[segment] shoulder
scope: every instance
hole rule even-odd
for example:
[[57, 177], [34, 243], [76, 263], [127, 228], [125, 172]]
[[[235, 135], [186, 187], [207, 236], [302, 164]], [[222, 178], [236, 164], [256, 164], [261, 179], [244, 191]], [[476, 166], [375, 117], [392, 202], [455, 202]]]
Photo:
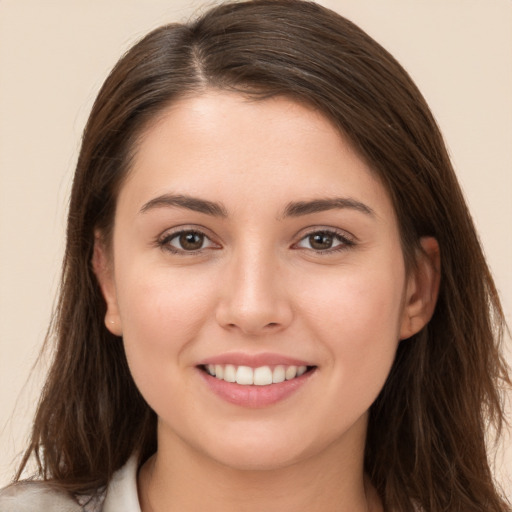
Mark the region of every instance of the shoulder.
[[95, 493], [87, 495], [73, 495], [57, 489], [47, 483], [39, 481], [23, 481], [0, 489], [0, 512], [120, 512], [141, 512], [139, 505], [137, 493], [137, 458], [133, 455], [126, 464], [115, 473], [107, 488], [101, 488]]
[[83, 507], [69, 494], [56, 490], [43, 482], [22, 482], [12, 485], [0, 490], [0, 512], [83, 512]]

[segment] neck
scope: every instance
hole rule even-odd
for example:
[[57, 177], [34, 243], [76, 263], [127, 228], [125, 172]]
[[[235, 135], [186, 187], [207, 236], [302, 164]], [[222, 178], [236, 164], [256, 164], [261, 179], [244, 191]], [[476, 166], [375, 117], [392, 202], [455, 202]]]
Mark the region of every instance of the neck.
[[269, 469], [235, 469], [221, 464], [175, 439], [172, 443], [160, 443], [158, 452], [142, 467], [139, 476], [139, 496], [142, 512], [195, 512], [202, 509], [211, 512], [260, 512], [264, 510], [279, 510], [283, 512], [377, 512], [381, 510], [376, 494], [364, 477], [362, 455], [365, 443], [354, 443], [346, 450], [346, 443], [340, 442], [340, 446], [331, 445], [315, 456], [281, 467]]

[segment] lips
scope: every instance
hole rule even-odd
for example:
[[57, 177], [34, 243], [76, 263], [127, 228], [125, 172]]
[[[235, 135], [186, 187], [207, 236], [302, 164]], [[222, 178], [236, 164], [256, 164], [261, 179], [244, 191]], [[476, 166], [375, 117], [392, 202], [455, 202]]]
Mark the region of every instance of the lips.
[[309, 378], [314, 374], [317, 367], [305, 361], [274, 354], [259, 354], [255, 355], [241, 354], [227, 354], [213, 357], [201, 362], [197, 367], [209, 389], [226, 401], [244, 407], [265, 407], [281, 401], [298, 391]]

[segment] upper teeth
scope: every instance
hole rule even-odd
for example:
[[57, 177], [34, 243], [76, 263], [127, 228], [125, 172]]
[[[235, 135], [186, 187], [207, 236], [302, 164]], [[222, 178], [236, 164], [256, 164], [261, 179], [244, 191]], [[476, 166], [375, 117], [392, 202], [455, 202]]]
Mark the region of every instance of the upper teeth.
[[237, 366], [229, 364], [223, 365], [218, 365], [207, 365], [206, 368], [209, 374], [219, 379], [229, 382], [235, 382], [242, 385], [257, 385], [261, 386], [268, 385], [275, 383], [279, 383], [300, 376], [306, 372], [307, 366], [300, 366], [290, 365], [292, 366], [277, 365], [272, 369], [268, 366], [264, 366], [253, 368], [246, 366]]

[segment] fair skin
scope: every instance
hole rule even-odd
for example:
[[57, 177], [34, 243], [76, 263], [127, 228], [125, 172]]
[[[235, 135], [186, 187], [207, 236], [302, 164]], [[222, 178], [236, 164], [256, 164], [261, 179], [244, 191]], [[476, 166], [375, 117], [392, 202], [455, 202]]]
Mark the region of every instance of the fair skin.
[[[97, 235], [94, 264], [107, 304], [106, 326], [115, 334], [122, 336], [132, 375], [143, 396], [158, 415], [158, 452], [140, 469], [139, 494], [142, 511], [284, 511], [361, 512], [382, 510], [377, 496], [364, 477], [363, 460], [368, 410], [386, 381], [399, 342], [421, 329], [432, 315], [438, 288], [438, 249], [434, 239], [422, 238], [417, 269], [406, 274], [397, 222], [389, 196], [373, 172], [323, 116], [284, 97], [255, 101], [233, 93], [210, 91], [175, 102], [143, 134], [130, 172], [118, 196], [111, 252]], [[239, 373], [240, 383], [225, 381], [227, 365], [247, 367], [259, 384], [245, 384]], [[261, 375], [274, 377], [275, 383], [259, 382]], [[288, 369], [290, 380], [277, 376]]]

